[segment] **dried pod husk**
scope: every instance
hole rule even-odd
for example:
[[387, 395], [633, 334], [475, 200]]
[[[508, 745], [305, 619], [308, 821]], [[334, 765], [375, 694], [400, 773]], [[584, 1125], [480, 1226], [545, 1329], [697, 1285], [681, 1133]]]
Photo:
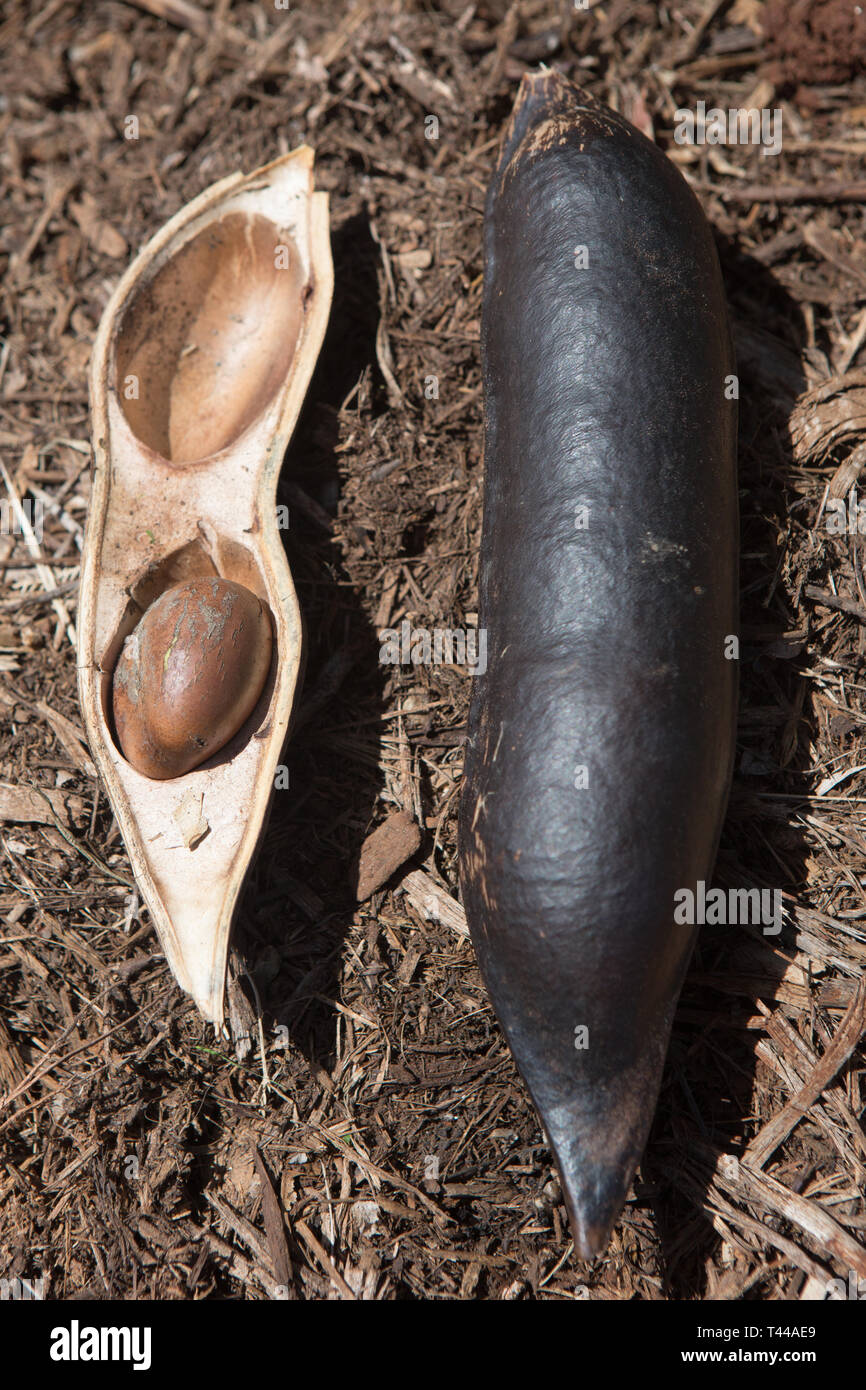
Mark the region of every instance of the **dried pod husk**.
[[252, 713], [263, 690], [271, 662], [272, 643], [271, 624], [266, 605], [246, 587], [220, 578], [202, 578], [168, 588], [150, 607], [132, 634], [125, 641], [113, 679], [113, 714], [118, 741], [125, 757], [141, 774], [154, 779], [176, 778], [190, 771], [224, 747]]
[[[278, 476], [323, 340], [333, 290], [327, 195], [313, 190], [313, 150], [305, 146], [248, 175], [234, 175], [206, 190], [159, 230], [125, 273], [106, 307], [94, 347], [90, 372], [94, 467], [79, 604], [79, 687], [83, 717], [94, 758], [124, 839], [137, 883], [178, 983], [192, 995], [204, 1017], [222, 1027], [229, 932], [244, 877], [261, 837], [275, 784], [287, 785], [279, 770], [299, 683], [303, 652], [301, 615], [280, 532], [276, 495]], [[150, 762], [143, 773], [123, 754], [120, 738], [129, 734], [122, 710], [115, 729], [113, 678], [127, 638], [138, 628], [140, 642], [147, 632], [147, 616], [173, 586], [225, 581], [250, 592], [272, 629], [270, 663], [254, 709], [215, 751], [188, 771], [179, 749], [167, 778]], [[203, 709], [203, 728], [189, 730], [208, 740], [222, 720], [218, 711]], [[262, 647], [251, 659], [256, 668], [244, 697], [250, 699], [266, 657]]]
[[712, 234], [699, 204], [674, 165], [628, 122], [553, 72], [524, 79], [489, 192], [486, 210], [482, 354], [485, 424], [485, 486], [478, 623], [487, 630], [488, 670], [474, 683], [460, 818], [461, 883], [467, 918], [487, 988], [556, 1155], [578, 1255], [588, 1258], [602, 1251], [628, 1192], [654, 1113], [673, 1016], [696, 931], [676, 913], [677, 893], [710, 879], [731, 777], [736, 709], [737, 554], [736, 405], [729, 388], [735, 368], [723, 286]]

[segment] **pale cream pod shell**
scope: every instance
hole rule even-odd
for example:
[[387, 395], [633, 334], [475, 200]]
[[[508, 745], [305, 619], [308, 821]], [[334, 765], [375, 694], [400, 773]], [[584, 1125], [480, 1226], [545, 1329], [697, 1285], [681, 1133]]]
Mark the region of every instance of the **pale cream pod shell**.
[[[155, 235], [123, 276], [104, 312], [92, 355], [90, 381], [94, 455], [92, 493], [83, 558], [78, 627], [79, 696], [88, 738], [133, 867], [171, 969], [206, 1019], [221, 1027], [230, 929], [241, 886], [264, 826], [294, 703], [302, 658], [302, 623], [277, 521], [277, 478], [324, 338], [333, 287], [327, 195], [313, 190], [313, 150], [305, 146], [247, 176], [233, 175], [200, 194]], [[255, 711], [234, 738], [205, 764], [178, 778], [156, 782], [134, 771], [119, 751], [111, 724], [111, 681], [120, 648], [151, 602], [173, 583], [216, 573], [249, 588], [266, 603], [273, 617], [275, 646], [270, 676]]]

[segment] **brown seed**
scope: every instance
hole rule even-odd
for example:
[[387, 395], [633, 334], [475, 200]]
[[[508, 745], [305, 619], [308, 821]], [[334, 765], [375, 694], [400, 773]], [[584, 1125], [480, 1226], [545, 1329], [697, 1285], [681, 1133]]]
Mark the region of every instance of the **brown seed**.
[[262, 692], [270, 666], [272, 645], [271, 619], [266, 606], [251, 590], [227, 580], [208, 576], [170, 587], [152, 604], [124, 644], [113, 678], [113, 710], [118, 742], [125, 758], [143, 775], [160, 780], [178, 777], [192, 770], [228, 743], [252, 712]]

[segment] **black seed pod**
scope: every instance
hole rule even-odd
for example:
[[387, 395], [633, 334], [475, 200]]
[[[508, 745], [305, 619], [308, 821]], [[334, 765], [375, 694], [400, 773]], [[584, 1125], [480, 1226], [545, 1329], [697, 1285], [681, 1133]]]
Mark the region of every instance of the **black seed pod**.
[[728, 793], [733, 756], [736, 696], [737, 535], [735, 364], [720, 272], [710, 229], [696, 199], [671, 161], [626, 121], [553, 72], [523, 80], [488, 197], [482, 341], [486, 434], [479, 624], [487, 629], [488, 668], [474, 688], [461, 812], [461, 883], [469, 924], [487, 988], [557, 1157], [578, 1253], [587, 1258], [604, 1248], [642, 1154], [655, 1107], [674, 1010], [694, 941], [694, 927], [675, 922], [675, 893], [710, 878]]

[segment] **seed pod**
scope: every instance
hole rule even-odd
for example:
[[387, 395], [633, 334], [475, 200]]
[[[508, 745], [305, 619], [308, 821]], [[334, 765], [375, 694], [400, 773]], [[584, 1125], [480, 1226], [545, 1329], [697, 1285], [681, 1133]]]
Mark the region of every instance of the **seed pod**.
[[174, 778], [192, 770], [228, 743], [252, 712], [262, 692], [270, 665], [272, 644], [270, 619], [263, 603], [250, 590], [220, 578], [204, 578], [171, 587], [153, 603], [125, 643], [115, 671], [113, 686], [113, 710], [118, 740], [125, 757], [143, 775], [157, 779]]
[[461, 810], [461, 881], [467, 917], [486, 985], [558, 1161], [577, 1252], [587, 1258], [603, 1250], [642, 1153], [654, 1111], [674, 1010], [694, 940], [694, 928], [675, 921], [676, 892], [710, 878], [732, 774], [737, 681], [730, 638], [737, 628], [736, 404], [729, 398], [734, 362], [722, 282], [712, 236], [701, 207], [673, 164], [626, 120], [552, 72], [524, 79], [487, 197], [482, 337], [485, 425], [485, 483], [478, 622], [488, 631], [488, 670], [474, 685]]
[[[175, 976], [206, 1018], [222, 1026], [226, 964], [232, 918], [246, 872], [262, 834], [275, 785], [285, 786], [281, 759], [297, 694], [303, 654], [300, 611], [280, 532], [277, 478], [324, 338], [333, 287], [326, 194], [313, 190], [313, 150], [305, 146], [247, 175], [235, 174], [207, 189], [158, 230], [120, 280], [105, 310], [91, 357], [90, 380], [94, 464], [78, 616], [79, 686], [83, 717], [93, 755], [128, 851], [135, 878]], [[187, 610], [175, 645], [171, 617], [177, 584], [194, 594], [213, 585], [236, 596], [227, 624], [254, 606], [255, 619], [221, 671], [225, 648], [193, 628], [194, 604]], [[248, 714], [258, 700], [262, 705], [254, 729]], [[190, 741], [205, 740], [191, 763]], [[180, 677], [180, 694], [162, 681]]]

